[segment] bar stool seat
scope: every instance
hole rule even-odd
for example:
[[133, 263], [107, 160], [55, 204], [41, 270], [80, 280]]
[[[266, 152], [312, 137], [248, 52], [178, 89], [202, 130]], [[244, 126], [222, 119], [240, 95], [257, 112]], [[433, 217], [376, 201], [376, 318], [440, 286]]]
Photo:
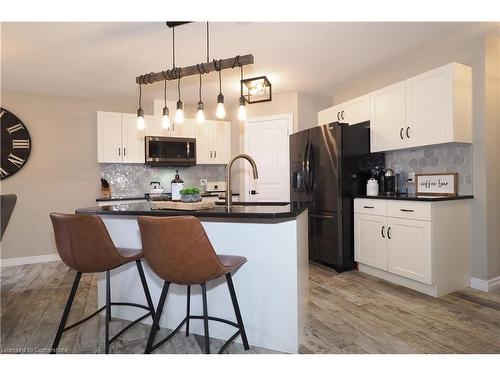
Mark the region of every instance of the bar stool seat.
[[[109, 354], [109, 346], [129, 328], [150, 316], [154, 319], [155, 313], [154, 308], [142, 266], [141, 259], [143, 255], [142, 249], [128, 249], [115, 247], [101, 218], [95, 215], [80, 215], [51, 213], [50, 217], [53, 225], [57, 250], [63, 262], [70, 268], [77, 271], [73, 285], [61, 318], [51, 350], [52, 355], [56, 353], [63, 333], [91, 319], [105, 309], [106, 313], [105, 328], [105, 352]], [[66, 326], [71, 307], [78, 288], [82, 273], [95, 273], [98, 272], [106, 272], [106, 304], [95, 312], [70, 326]], [[110, 270], [114, 269], [135, 261], [147, 302], [147, 306], [139, 304], [126, 302], [111, 302]], [[109, 339], [109, 322], [111, 318], [111, 306], [131, 306], [146, 310], [148, 312], [130, 323], [113, 337]]]
[[[149, 266], [164, 282], [153, 323], [148, 340], [145, 353], [150, 353], [169, 340], [186, 324], [186, 336], [189, 336], [189, 324], [191, 319], [204, 319], [205, 347], [205, 353], [210, 353], [208, 320], [226, 324], [239, 328], [224, 344], [218, 353], [223, 353], [230, 343], [240, 335], [245, 349], [249, 350], [249, 346], [234, 288], [231, 273], [235, 271], [247, 261], [246, 257], [230, 255], [217, 255], [210, 242], [200, 221], [192, 216], [182, 216], [178, 217], [139, 217], [138, 221], [145, 258]], [[187, 286], [187, 297], [186, 316], [174, 330], [165, 338], [154, 344], [155, 338], [169, 289], [171, 283]], [[207, 304], [207, 287], [206, 283], [225, 275], [231, 298], [237, 322], [233, 322], [222, 318], [209, 316]], [[201, 284], [203, 303], [203, 316], [193, 315], [190, 312], [190, 299], [191, 285]]]

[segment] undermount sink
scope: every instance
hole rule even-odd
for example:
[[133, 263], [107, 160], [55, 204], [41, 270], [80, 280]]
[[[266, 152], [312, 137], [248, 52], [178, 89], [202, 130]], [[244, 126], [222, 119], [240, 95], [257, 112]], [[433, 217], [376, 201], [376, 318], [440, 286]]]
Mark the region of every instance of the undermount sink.
[[[232, 205], [235, 206], [284, 206], [289, 204], [289, 202], [234, 202], [233, 200]], [[215, 204], [218, 205], [225, 205], [225, 201], [216, 201]]]

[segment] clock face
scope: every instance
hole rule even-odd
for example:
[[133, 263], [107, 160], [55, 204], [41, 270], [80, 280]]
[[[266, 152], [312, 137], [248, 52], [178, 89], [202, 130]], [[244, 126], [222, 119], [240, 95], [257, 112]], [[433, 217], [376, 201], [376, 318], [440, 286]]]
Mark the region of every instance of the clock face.
[[31, 139], [28, 131], [24, 124], [12, 113], [0, 107], [1, 139], [1, 157], [0, 176], [2, 180], [13, 175], [23, 167], [28, 159], [31, 151]]

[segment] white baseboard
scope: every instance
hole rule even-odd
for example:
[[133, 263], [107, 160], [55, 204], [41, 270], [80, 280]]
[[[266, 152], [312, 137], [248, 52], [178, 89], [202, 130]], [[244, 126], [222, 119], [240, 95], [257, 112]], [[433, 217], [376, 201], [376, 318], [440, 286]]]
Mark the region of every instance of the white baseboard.
[[25, 257], [13, 258], [1, 259], [0, 262], [1, 267], [7, 267], [24, 265], [29, 264], [42, 263], [56, 261], [60, 261], [61, 259], [57, 253], [52, 253], [54, 254], [49, 254], [37, 256]]
[[470, 286], [471, 288], [487, 292], [489, 292], [500, 288], [500, 276], [494, 278], [489, 280], [485, 280], [476, 278], [470, 278]]

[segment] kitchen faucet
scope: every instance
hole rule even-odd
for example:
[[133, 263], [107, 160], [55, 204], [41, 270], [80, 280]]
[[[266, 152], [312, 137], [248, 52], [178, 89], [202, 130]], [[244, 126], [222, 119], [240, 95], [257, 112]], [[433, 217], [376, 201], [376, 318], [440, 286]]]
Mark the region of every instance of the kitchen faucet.
[[226, 170], [226, 193], [225, 191], [226, 199], [226, 205], [225, 203], [226, 208], [230, 208], [232, 205], [232, 196], [231, 175], [231, 169], [234, 162], [238, 159], [242, 158], [248, 160], [252, 167], [253, 171], [253, 178], [258, 180], [258, 173], [256, 164], [253, 158], [246, 154], [242, 153], [234, 156], [227, 165]]

